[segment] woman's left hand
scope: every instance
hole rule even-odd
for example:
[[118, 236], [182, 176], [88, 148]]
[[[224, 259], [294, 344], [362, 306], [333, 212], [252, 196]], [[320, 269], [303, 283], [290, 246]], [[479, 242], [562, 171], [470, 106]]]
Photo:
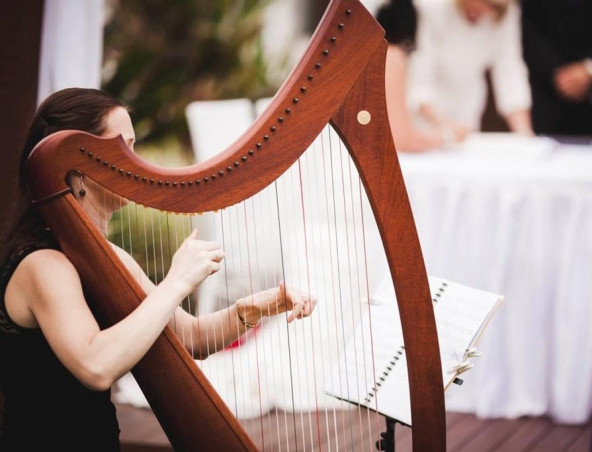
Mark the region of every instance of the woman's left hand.
[[288, 322], [310, 316], [316, 306], [317, 301], [314, 297], [295, 288], [288, 287], [282, 282], [279, 287], [260, 292], [240, 300], [237, 303], [237, 307], [242, 316], [248, 323], [257, 324], [263, 316], [274, 316], [285, 312], [292, 311], [288, 317]]

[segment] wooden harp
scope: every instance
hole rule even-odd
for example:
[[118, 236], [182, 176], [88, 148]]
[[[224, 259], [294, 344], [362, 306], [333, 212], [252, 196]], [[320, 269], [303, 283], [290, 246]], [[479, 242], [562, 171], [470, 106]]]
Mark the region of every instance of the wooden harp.
[[[77, 268], [88, 296], [88, 302], [103, 328], [112, 325], [130, 313], [144, 298], [145, 294], [80, 208], [66, 183], [66, 175], [73, 170], [81, 172], [119, 195], [143, 205], [174, 212], [203, 212], [232, 206], [268, 186], [296, 161], [326, 125], [330, 124], [344, 142], [358, 170], [379, 229], [396, 291], [407, 357], [413, 425], [412, 432], [414, 450], [444, 450], [446, 445], [443, 387], [438, 342], [430, 292], [421, 251], [387, 116], [384, 87], [384, 68], [387, 45], [383, 30], [358, 0], [332, 0], [305, 54], [265, 111], [248, 131], [226, 150], [205, 162], [181, 169], [161, 168], [148, 163], [129, 150], [120, 137], [106, 139], [75, 131], [62, 131], [47, 137], [36, 148], [28, 161], [28, 178], [41, 214], [54, 233], [63, 251]], [[167, 328], [132, 372], [175, 449], [181, 451], [214, 450], [257, 450], [255, 445], [186, 351], [173, 332]]]

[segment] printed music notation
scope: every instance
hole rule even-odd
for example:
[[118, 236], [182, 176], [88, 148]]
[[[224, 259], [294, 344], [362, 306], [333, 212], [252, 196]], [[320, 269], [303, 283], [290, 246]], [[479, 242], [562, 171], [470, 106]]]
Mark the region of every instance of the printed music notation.
[[[393, 289], [391, 298], [388, 302], [372, 303], [347, 345], [339, 361], [325, 385], [325, 392], [340, 399], [364, 406], [411, 426], [411, 412], [407, 368], [402, 331], [392, 326], [400, 325]], [[446, 389], [457, 376], [473, 367], [471, 359], [481, 355], [475, 347], [488, 323], [501, 304], [503, 296], [472, 288], [443, 279], [429, 276], [429, 280], [439, 341], [444, 385]]]

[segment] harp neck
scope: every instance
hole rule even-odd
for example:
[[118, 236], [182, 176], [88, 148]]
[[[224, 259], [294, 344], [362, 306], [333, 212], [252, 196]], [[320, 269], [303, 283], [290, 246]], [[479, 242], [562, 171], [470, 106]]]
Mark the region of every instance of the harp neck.
[[268, 108], [247, 132], [222, 153], [205, 162], [184, 168], [168, 169], [149, 164], [127, 148], [121, 137], [99, 138], [82, 132], [64, 131], [49, 136], [36, 147], [29, 159], [28, 170], [34, 198], [38, 201], [52, 198], [68, 191], [65, 178], [69, 171], [79, 171], [117, 194], [144, 205], [176, 212], [203, 212], [232, 205], [258, 192], [282, 174], [313, 141], [337, 110], [383, 40], [384, 32], [372, 16], [358, 1], [342, 0], [332, 2], [313, 37], [308, 51], [278, 92]]

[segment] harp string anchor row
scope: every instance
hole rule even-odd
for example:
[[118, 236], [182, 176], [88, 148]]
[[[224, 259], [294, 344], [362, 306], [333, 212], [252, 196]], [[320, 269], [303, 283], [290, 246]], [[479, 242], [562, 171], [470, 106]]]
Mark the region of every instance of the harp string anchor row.
[[362, 125], [366, 125], [370, 123], [371, 119], [371, 114], [366, 110], [362, 110], [358, 112], [357, 117], [357, 121]]

